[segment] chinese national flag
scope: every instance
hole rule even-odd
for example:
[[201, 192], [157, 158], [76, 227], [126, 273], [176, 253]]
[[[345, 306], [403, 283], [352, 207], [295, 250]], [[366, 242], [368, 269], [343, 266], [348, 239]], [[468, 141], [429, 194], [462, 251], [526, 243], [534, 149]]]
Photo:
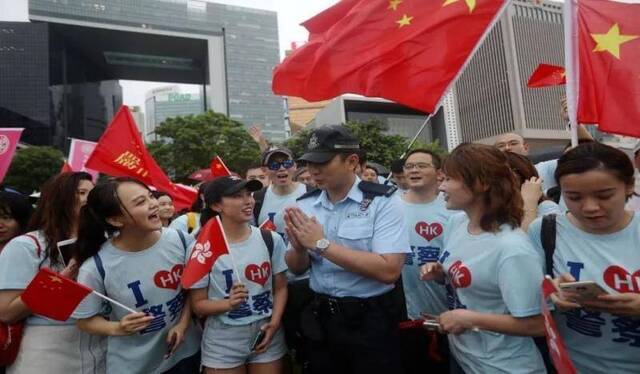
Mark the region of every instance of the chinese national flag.
[[221, 256], [229, 253], [227, 241], [223, 230], [219, 216], [210, 219], [204, 227], [200, 231], [190, 257], [185, 266], [181, 280], [184, 288], [190, 287], [209, 273], [216, 260]]
[[68, 162], [64, 162], [61, 168], [60, 173], [60, 174], [69, 172], [73, 172], [73, 170], [71, 166]]
[[21, 296], [22, 301], [27, 305], [31, 312], [58, 321], [67, 321], [80, 302], [89, 294], [93, 292], [91, 289], [74, 281], [60, 275], [47, 268], [41, 268], [25, 290]]
[[550, 279], [545, 278], [542, 283], [541, 287], [542, 297], [541, 305], [542, 313], [546, 330], [546, 338], [549, 349], [549, 354], [556, 369], [559, 374], [576, 374], [577, 372], [571, 361], [562, 338], [558, 330], [547, 304], [547, 300], [552, 293], [556, 292], [556, 288], [553, 284]]
[[570, 107], [576, 108], [578, 123], [597, 123], [600, 131], [636, 137], [640, 137], [640, 1], [636, 0], [615, 1], [611, 0], [571, 0], [571, 16], [573, 31], [569, 43], [573, 56], [573, 70], [576, 74], [574, 86], [576, 91], [575, 96], [568, 94], [569, 99], [573, 96], [573, 103]]
[[126, 176], [135, 178], [159, 190], [167, 193], [172, 197], [174, 204], [178, 210], [191, 206], [197, 194], [190, 193], [174, 185], [147, 151], [127, 106], [122, 106], [99, 140], [92, 153], [86, 163], [85, 167], [113, 176]]
[[261, 229], [265, 229], [271, 231], [276, 231], [276, 227], [273, 221], [269, 219], [267, 219], [258, 227]]
[[231, 173], [223, 161], [219, 156], [216, 156], [212, 161], [210, 165], [211, 175], [212, 178], [222, 177], [231, 175]]
[[566, 76], [564, 67], [546, 64], [539, 64], [535, 71], [533, 72], [528, 81], [527, 86], [530, 88], [536, 88], [560, 85], [564, 85], [566, 82]]
[[289, 55], [275, 70], [273, 77], [273, 90], [275, 94], [295, 96], [311, 101], [330, 99], [344, 93], [353, 93], [373, 97], [382, 97], [432, 114], [446, 90], [453, 82], [480, 42], [509, 1], [505, 0], [344, 0], [302, 24], [310, 31], [309, 42]]

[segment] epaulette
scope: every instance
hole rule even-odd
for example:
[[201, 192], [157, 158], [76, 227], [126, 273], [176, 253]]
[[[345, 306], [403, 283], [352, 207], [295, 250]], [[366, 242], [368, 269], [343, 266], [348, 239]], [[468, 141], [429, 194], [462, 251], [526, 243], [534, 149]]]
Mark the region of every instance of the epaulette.
[[398, 188], [394, 186], [390, 186], [371, 182], [362, 181], [358, 184], [358, 188], [363, 192], [363, 199], [360, 206], [361, 211], [366, 211], [373, 200], [375, 198], [379, 196], [390, 197]]
[[302, 200], [309, 197], [319, 195], [322, 191], [321, 189], [315, 188], [308, 191], [295, 200], [297, 201]]

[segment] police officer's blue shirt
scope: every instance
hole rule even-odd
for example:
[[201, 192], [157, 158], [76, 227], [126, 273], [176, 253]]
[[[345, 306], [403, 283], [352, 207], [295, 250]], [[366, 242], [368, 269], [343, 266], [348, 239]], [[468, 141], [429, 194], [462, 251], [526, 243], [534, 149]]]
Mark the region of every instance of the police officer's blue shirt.
[[[357, 176], [355, 182], [345, 198], [335, 204], [330, 201], [326, 191], [298, 200], [298, 206], [307, 216], [314, 216], [324, 229], [325, 238], [332, 242], [350, 249], [381, 254], [404, 254], [411, 253], [408, 237], [408, 231], [403, 213], [400, 199], [376, 196], [365, 209], [364, 194], [358, 187], [360, 180]], [[315, 292], [336, 297], [356, 297], [365, 298], [380, 295], [393, 289], [394, 285], [386, 284], [351, 272], [314, 253], [309, 252], [311, 257], [310, 286]]]

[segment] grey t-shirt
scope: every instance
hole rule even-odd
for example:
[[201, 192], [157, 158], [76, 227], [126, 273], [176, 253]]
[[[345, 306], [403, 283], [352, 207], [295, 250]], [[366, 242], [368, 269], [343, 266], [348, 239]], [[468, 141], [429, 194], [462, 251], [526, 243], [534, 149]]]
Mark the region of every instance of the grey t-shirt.
[[[108, 337], [107, 362], [107, 372], [116, 374], [125, 373], [161, 373], [168, 370], [181, 360], [195, 354], [199, 348], [201, 334], [193, 322], [189, 327], [184, 341], [173, 355], [166, 359], [167, 347], [166, 338], [169, 331], [179, 321], [186, 299], [186, 293], [182, 288], [180, 281], [185, 261], [187, 251], [176, 230], [164, 228], [160, 239], [152, 246], [144, 250], [136, 252], [123, 251], [115, 247], [109, 239], [98, 252], [106, 274], [103, 281], [93, 257], [82, 264], [78, 277], [79, 282], [136, 310], [154, 315], [156, 317], [146, 329], [137, 334], [126, 336], [112, 336]], [[83, 301], [73, 314], [76, 319], [88, 318], [101, 313], [103, 309], [103, 300], [92, 294]], [[118, 321], [130, 312], [112, 304], [109, 320]], [[189, 246], [189, 237], [185, 236]]]

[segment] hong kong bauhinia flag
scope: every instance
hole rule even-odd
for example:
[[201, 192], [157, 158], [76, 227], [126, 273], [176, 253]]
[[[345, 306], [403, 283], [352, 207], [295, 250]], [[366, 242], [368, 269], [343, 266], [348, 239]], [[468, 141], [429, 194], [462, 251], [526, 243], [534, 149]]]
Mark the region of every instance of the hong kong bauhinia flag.
[[47, 268], [41, 268], [25, 290], [21, 296], [22, 301], [26, 304], [32, 313], [47, 317], [59, 321], [66, 321], [85, 297], [94, 290], [60, 275]]
[[373, 97], [382, 97], [426, 112], [433, 113], [446, 90], [452, 84], [508, 3], [507, 0], [344, 0], [302, 24], [310, 33], [309, 42], [289, 55], [275, 70], [273, 77], [273, 90], [275, 94], [295, 96], [311, 101], [329, 99], [345, 93], [353, 93]]
[[640, 137], [640, 0], [565, 0], [566, 54], [568, 111], [573, 123], [597, 124], [600, 131], [636, 137]]
[[216, 216], [208, 221], [206, 225], [199, 232], [196, 243], [186, 264], [181, 279], [184, 288], [190, 287], [209, 273], [216, 260], [221, 256], [229, 253], [228, 245], [219, 216]]
[[127, 176], [136, 178], [145, 183], [169, 194], [172, 198], [177, 209], [189, 207], [197, 197], [197, 193], [192, 193], [173, 184], [146, 149], [133, 118], [127, 107], [122, 106], [99, 140], [93, 151], [86, 162], [85, 167], [113, 176]]

